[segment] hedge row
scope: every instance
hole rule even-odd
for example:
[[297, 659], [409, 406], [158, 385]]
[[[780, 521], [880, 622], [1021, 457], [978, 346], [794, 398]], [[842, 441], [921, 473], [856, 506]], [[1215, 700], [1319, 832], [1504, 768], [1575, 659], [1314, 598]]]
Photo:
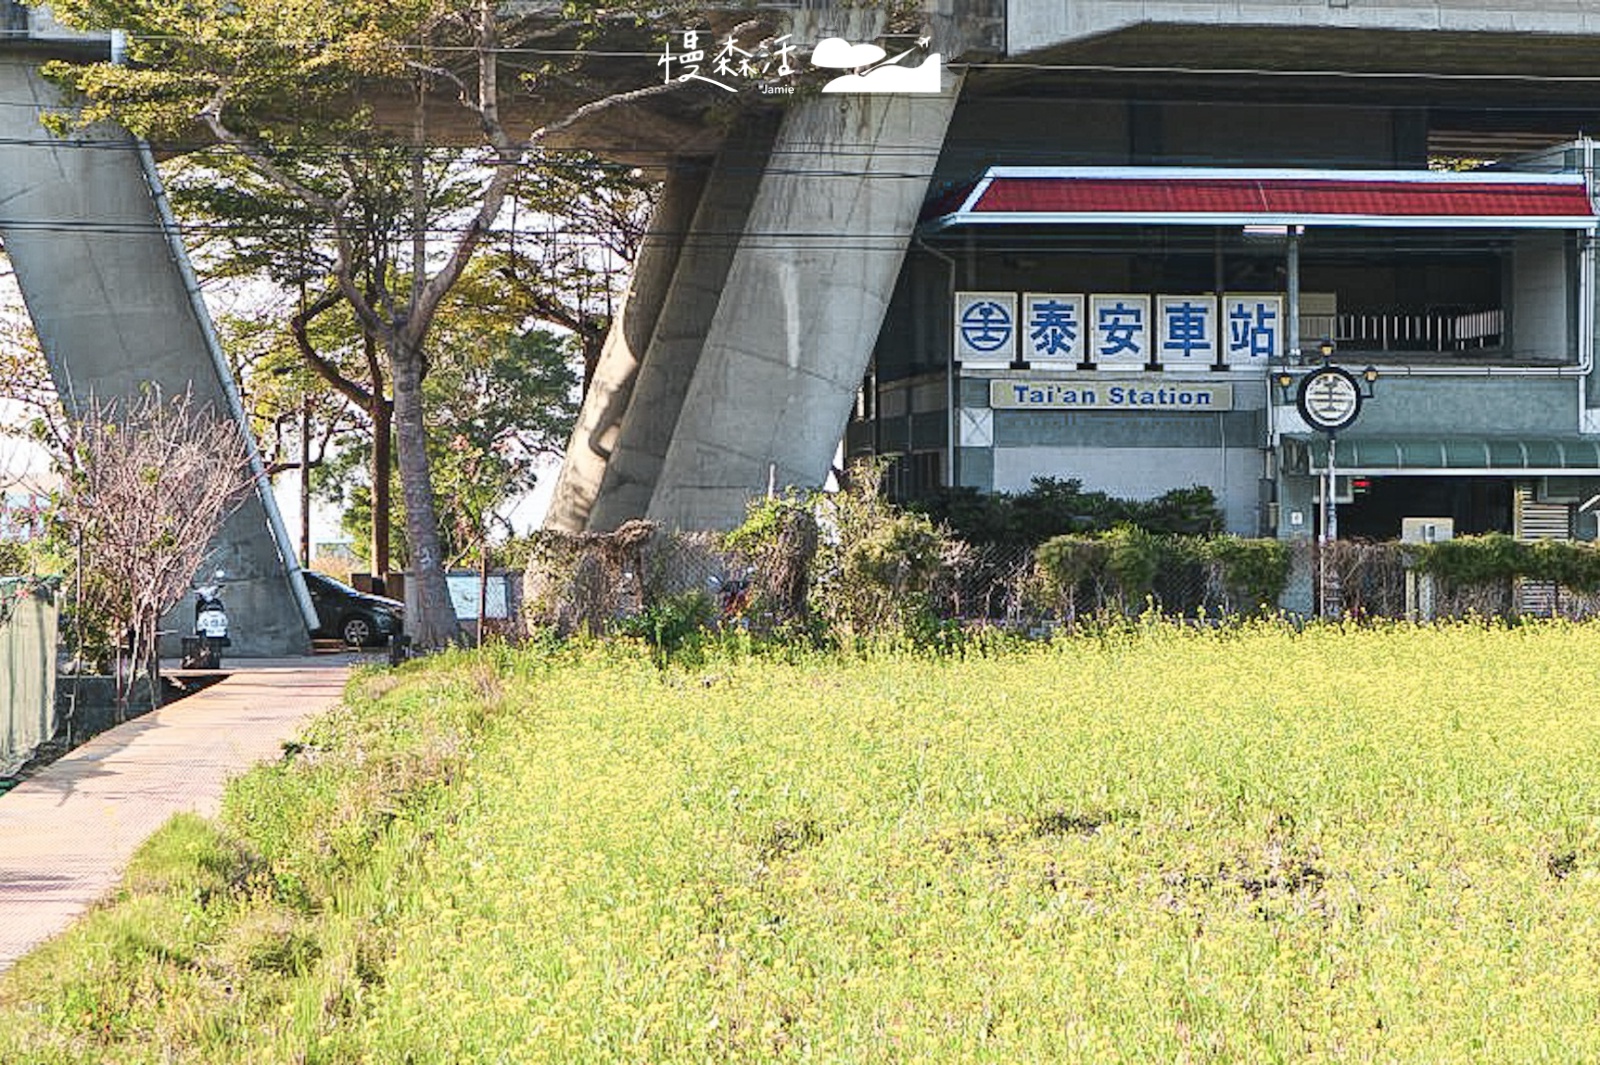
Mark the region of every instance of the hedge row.
[[[1058, 535], [1040, 545], [1036, 553], [1037, 570], [1051, 596], [1070, 610], [1087, 587], [1111, 588], [1126, 608], [1139, 609], [1161, 584], [1180, 586], [1179, 573], [1197, 571], [1201, 581], [1218, 584], [1234, 609], [1247, 614], [1275, 608], [1287, 582], [1290, 566], [1289, 545], [1273, 539], [1247, 539], [1229, 535], [1206, 537], [1156, 534], [1128, 524], [1102, 533]], [[1162, 603], [1169, 610], [1184, 610], [1183, 603]]]
[[1519, 578], [1552, 583], [1575, 592], [1588, 593], [1600, 591], [1600, 550], [1590, 543], [1554, 540], [1520, 541], [1500, 532], [1461, 538], [1413, 548], [1412, 563], [1417, 570], [1460, 585], [1478, 585], [1509, 582]]

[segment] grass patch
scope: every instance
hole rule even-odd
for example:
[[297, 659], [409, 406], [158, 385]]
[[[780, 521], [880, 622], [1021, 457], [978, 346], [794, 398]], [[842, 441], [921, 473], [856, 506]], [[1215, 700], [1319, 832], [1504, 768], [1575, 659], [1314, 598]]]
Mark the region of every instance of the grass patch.
[[645, 654], [607, 648], [447, 657], [369, 685], [307, 735], [294, 755], [239, 782], [219, 822], [177, 821], [143, 851], [122, 896], [0, 982], [0, 1059], [32, 1061], [1245, 1061], [1582, 1061], [1600, 1056], [1600, 726], [1583, 663], [1600, 651], [1600, 629], [1583, 626], [1291, 629], [1265, 623], [1220, 634], [1165, 626], [1127, 629], [993, 657], [727, 658], [663, 670]]

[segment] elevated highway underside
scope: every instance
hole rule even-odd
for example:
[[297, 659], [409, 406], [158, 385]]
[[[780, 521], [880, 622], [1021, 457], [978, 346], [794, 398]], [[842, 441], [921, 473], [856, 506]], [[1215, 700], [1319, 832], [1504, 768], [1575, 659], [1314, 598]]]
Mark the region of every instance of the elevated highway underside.
[[[666, 186], [627, 300], [615, 321], [572, 440], [548, 524], [568, 530], [603, 529], [642, 515], [676, 526], [727, 526], [741, 519], [745, 500], [771, 483], [813, 485], [823, 481], [879, 333], [921, 207], [931, 189], [1007, 160], [1003, 143], [972, 136], [977, 108], [1010, 100], [1061, 101], [1064, 122], [1075, 100], [1136, 109], [1146, 102], [1255, 102], [1392, 109], [1410, 115], [1405, 165], [1420, 165], [1430, 153], [1490, 157], [1557, 142], [1600, 126], [1600, 12], [1556, 0], [1385, 0], [1289, 4], [1252, 0], [1028, 3], [1023, 0], [938, 0], [926, 21], [947, 61], [943, 96], [730, 96], [694, 83], [603, 112], [563, 132], [559, 141], [654, 169]], [[661, 35], [680, 26], [652, 26], [609, 39], [582, 68], [587, 92], [629, 90], [655, 83]], [[507, 101], [512, 124], [522, 131], [567, 113], [575, 100], [556, 79], [548, 92], [518, 84]], [[828, 32], [866, 41], [875, 33], [862, 14], [810, 11], [792, 26], [806, 46]], [[428, 105], [431, 137], [440, 143], [476, 143], [471, 117], [442, 94]], [[411, 129], [411, 102], [380, 94], [362, 98], [380, 124]], [[100, 217], [96, 195], [51, 209], [81, 211], [80, 221]], [[1130, 120], [1126, 162], [1140, 161], [1138, 140], [1149, 124]], [[39, 297], [34, 315], [59, 315]], [[1385, 145], [1389, 166], [1404, 153]]]

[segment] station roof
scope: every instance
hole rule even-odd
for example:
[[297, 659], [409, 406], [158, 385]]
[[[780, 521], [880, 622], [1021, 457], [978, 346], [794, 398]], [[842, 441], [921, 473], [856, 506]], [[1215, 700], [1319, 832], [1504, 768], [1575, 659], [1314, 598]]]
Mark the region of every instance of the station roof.
[[[1339, 472], [1354, 474], [1433, 474], [1498, 471], [1508, 474], [1562, 474], [1576, 472], [1600, 473], [1600, 440], [1577, 437], [1485, 437], [1463, 436], [1412, 437], [1339, 437], [1337, 442], [1336, 459]], [[1286, 467], [1316, 474], [1327, 470], [1328, 444], [1325, 437], [1300, 435], [1284, 437]]]
[[1095, 224], [1289, 226], [1593, 229], [1598, 218], [1582, 175], [1493, 172], [1283, 170], [1152, 167], [1001, 167], [991, 167], [977, 183], [937, 202], [927, 223], [935, 230], [953, 226]]

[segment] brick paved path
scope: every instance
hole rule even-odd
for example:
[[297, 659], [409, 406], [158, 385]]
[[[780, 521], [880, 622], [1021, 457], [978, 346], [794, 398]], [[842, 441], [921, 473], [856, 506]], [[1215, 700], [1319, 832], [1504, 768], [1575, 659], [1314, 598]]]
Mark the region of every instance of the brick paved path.
[[133, 851], [174, 814], [185, 811], [214, 815], [226, 780], [256, 762], [273, 758], [307, 718], [337, 702], [348, 676], [348, 657], [245, 661], [225, 680], [157, 711], [101, 734], [0, 797], [0, 972], [26, 952], [59, 932], [117, 884]]

